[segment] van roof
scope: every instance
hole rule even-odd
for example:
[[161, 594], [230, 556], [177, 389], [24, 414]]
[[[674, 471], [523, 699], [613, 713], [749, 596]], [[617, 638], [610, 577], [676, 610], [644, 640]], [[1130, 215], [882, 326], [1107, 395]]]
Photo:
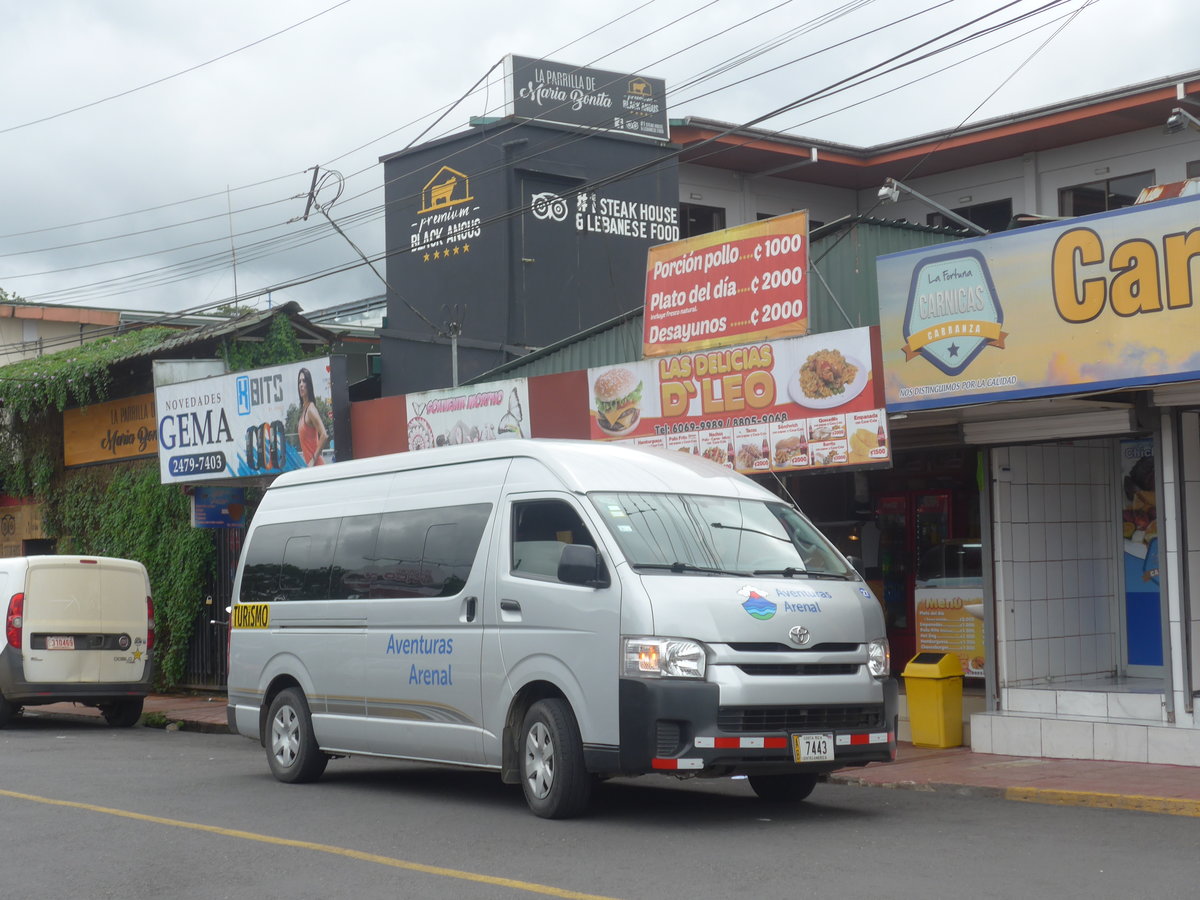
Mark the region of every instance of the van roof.
[[748, 478], [691, 453], [634, 447], [629, 445], [577, 440], [535, 439], [504, 439], [391, 454], [292, 471], [280, 475], [268, 489], [277, 490], [312, 483], [439, 467], [475, 461], [526, 457], [539, 461], [558, 476], [568, 489], [584, 493], [600, 490], [689, 493], [771, 500], [780, 499]]

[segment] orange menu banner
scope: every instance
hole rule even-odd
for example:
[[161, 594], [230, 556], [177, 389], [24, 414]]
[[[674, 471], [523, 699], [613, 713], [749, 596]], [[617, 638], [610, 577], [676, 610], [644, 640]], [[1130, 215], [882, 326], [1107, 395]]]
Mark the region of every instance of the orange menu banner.
[[647, 265], [643, 352], [646, 358], [804, 334], [808, 331], [808, 213], [796, 212], [650, 248]]
[[858, 329], [705, 351], [588, 370], [591, 407], [590, 435], [594, 439], [620, 439], [641, 445], [698, 454], [744, 473], [890, 464], [891, 450], [880, 380], [874, 373], [879, 353], [878, 329]]

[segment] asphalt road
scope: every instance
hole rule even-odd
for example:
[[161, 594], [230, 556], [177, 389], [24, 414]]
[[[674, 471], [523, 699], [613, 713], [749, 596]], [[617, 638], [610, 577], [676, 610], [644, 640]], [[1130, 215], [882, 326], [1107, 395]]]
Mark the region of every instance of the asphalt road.
[[173, 898], [422, 898], [466, 900], [527, 897], [719, 900], [730, 898], [1110, 898], [1135, 896], [1192, 897], [1200, 880], [1196, 820], [1171, 816], [1014, 803], [996, 799], [821, 784], [808, 802], [783, 809], [766, 806], [741, 781], [674, 781], [656, 777], [608, 782], [599, 789], [593, 815], [574, 821], [545, 821], [528, 813], [519, 788], [502, 785], [496, 775], [367, 759], [335, 760], [316, 784], [289, 786], [272, 780], [258, 744], [237, 736], [135, 729], [117, 730], [88, 721], [26, 716], [0, 732], [0, 882], [7, 897]]

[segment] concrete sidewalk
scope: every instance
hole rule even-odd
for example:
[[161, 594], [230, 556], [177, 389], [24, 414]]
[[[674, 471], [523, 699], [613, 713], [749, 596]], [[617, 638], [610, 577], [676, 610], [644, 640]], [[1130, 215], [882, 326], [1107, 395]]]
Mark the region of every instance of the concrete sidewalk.
[[[844, 769], [827, 776], [830, 784], [946, 792], [962, 795], [986, 796], [1018, 801], [1131, 810], [1200, 818], [1200, 767], [1084, 760], [1017, 757], [975, 753], [968, 748], [926, 749], [901, 742], [896, 762], [874, 763], [862, 768]], [[182, 693], [147, 697], [142, 723], [191, 731], [228, 733], [224, 694]], [[65, 716], [101, 718], [98, 710], [67, 702], [25, 709], [25, 716]]]

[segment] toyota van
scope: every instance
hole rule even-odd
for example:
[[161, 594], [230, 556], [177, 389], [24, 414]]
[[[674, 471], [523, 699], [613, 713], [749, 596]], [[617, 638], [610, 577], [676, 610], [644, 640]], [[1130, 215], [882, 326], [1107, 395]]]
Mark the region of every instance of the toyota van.
[[262, 743], [273, 776], [287, 783], [318, 779], [330, 758], [359, 754], [494, 770], [507, 783], [520, 783], [532, 812], [551, 819], [583, 813], [598, 778], [656, 773], [692, 779], [746, 775], [751, 788], [766, 801], [802, 801], [823, 772], [895, 758], [897, 695], [880, 606], [858, 573], [797, 508], [743, 476], [694, 455], [588, 442], [513, 439], [394, 454], [283, 474], [267, 489], [249, 530], [235, 579], [231, 631], [228, 715], [231, 729]]

